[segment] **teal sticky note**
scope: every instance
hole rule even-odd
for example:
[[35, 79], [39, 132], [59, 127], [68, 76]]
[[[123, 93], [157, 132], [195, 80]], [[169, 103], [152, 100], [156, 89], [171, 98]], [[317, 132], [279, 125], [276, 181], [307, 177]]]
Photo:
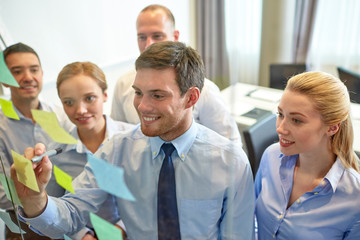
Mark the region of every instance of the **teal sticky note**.
[[66, 235], [64, 235], [64, 240], [73, 240], [71, 238]]
[[97, 236], [99, 240], [110, 240], [108, 239], [115, 240], [122, 240], [122, 233], [120, 229], [116, 227], [112, 224], [94, 214], [90, 212], [90, 219], [95, 231]]
[[19, 206], [23, 206], [22, 205], [18, 197], [16, 190], [15, 185], [12, 179], [7, 177], [3, 174], [0, 174], [0, 181], [4, 188], [6, 195], [9, 200], [15, 202], [13, 203]]
[[131, 201], [135, 201], [134, 197], [126, 185], [124, 181], [124, 170], [121, 168], [113, 165], [101, 159], [97, 158], [91, 154], [87, 154], [87, 158], [93, 172], [95, 176], [98, 186], [109, 193], [121, 198], [123, 198]]
[[[17, 225], [12, 221], [10, 216], [9, 213], [4, 211], [0, 210], [0, 217], [5, 223], [10, 230], [11, 232], [16, 233], [20, 233], [20, 229], [18, 225]], [[27, 233], [21, 229], [21, 233], [23, 234]]]
[[9, 70], [5, 62], [3, 52], [1, 52], [0, 55], [0, 82], [5, 83], [5, 84], [17, 87], [19, 87], [19, 85]]

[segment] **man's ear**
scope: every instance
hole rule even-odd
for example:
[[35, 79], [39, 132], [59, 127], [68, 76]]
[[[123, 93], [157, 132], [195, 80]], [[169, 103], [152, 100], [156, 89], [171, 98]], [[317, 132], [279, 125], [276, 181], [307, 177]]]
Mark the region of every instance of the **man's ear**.
[[340, 123], [336, 124], [331, 126], [329, 126], [328, 131], [328, 136], [332, 136], [336, 133], [337, 133], [340, 127]]
[[173, 37], [174, 35], [174, 41], [178, 41], [179, 39], [179, 34], [180, 34], [179, 30], [174, 30]]
[[186, 93], [187, 102], [186, 103], [186, 108], [189, 108], [194, 106], [198, 100], [200, 96], [200, 90], [196, 87], [191, 87]]

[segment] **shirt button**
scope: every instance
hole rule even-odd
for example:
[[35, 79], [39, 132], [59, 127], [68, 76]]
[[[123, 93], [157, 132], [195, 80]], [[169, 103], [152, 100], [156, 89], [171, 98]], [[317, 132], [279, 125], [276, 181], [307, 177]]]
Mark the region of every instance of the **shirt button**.
[[153, 152], [153, 155], [156, 155], [156, 152]]
[[277, 217], [280, 219], [284, 218], [283, 217], [283, 215], [281, 214]]
[[325, 185], [325, 181], [324, 179], [321, 183], [321, 185]]
[[273, 238], [275, 238], [275, 234], [273, 234]]
[[314, 192], [314, 195], [317, 195], [318, 193], [319, 192]]
[[302, 201], [299, 199], [297, 199], [296, 202], [299, 203]]
[[183, 155], [182, 153], [181, 158], [184, 158], [184, 154]]

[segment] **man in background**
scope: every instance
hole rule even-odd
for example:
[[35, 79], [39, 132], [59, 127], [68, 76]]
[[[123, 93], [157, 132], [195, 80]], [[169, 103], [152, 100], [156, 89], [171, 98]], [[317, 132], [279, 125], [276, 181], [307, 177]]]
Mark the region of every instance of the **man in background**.
[[[213, 82], [205, 78], [204, 87], [197, 103], [195, 104], [193, 114], [195, 121], [211, 129], [230, 140], [237, 141], [241, 144], [241, 140], [238, 128], [236, 123], [232, 117], [224, 102], [219, 89]], [[138, 46], [141, 53], [149, 46], [155, 42], [166, 41], [179, 41], [179, 31], [175, 29], [175, 20], [173, 15], [169, 9], [161, 5], [149, 5], [142, 10], [138, 16], [136, 24], [137, 32]], [[118, 80], [114, 90], [111, 113], [111, 117], [116, 120], [127, 122], [135, 124], [139, 123], [139, 118], [133, 106], [134, 91], [131, 87], [134, 81], [136, 73], [135, 68], [123, 76]]]

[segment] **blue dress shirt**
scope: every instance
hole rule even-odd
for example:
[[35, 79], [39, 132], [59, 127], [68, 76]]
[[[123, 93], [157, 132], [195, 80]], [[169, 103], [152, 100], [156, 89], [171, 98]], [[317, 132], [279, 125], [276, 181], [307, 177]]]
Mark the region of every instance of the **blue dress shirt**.
[[[69, 133], [78, 140], [77, 144], [63, 144], [52, 142], [54, 143], [49, 144], [49, 149], [55, 149], [59, 147], [63, 149], [62, 153], [52, 157], [51, 158], [52, 163], [65, 172], [70, 175], [73, 179], [79, 175], [84, 169], [84, 167], [87, 162], [87, 154], [92, 154], [81, 141], [78, 135], [76, 126]], [[108, 141], [116, 134], [131, 130], [135, 127], [135, 125], [123, 122], [113, 120], [104, 114], [106, 121], [106, 130], [104, 143]], [[120, 219], [120, 217], [117, 210], [111, 209], [106, 206], [113, 205], [117, 208], [115, 196], [109, 195], [96, 214], [111, 223], [116, 224]], [[49, 196], [60, 197], [65, 194], [65, 190], [61, 186], [57, 184], [54, 174], [52, 174], [51, 178], [46, 188], [46, 190]], [[70, 236], [73, 239], [81, 239], [88, 230], [86, 227], [77, 233]], [[93, 227], [89, 221], [86, 226]]]
[[360, 174], [353, 169], [345, 169], [339, 159], [336, 160], [332, 167], [322, 181], [313, 191], [305, 193], [288, 208], [287, 207], [293, 184], [293, 175], [298, 155], [286, 156], [281, 153], [279, 143], [272, 145], [264, 152], [255, 182], [256, 205], [255, 209], [258, 226], [258, 239], [282, 239], [301, 240], [308, 239], [325, 240], [352, 239], [360, 240]]
[[[33, 147], [36, 143], [41, 142], [47, 145], [53, 141], [46, 132], [37, 123], [33, 123], [32, 119], [26, 118], [15, 106], [14, 109], [21, 120], [15, 120], [4, 115], [3, 111], [0, 110], [0, 153], [3, 160], [6, 175], [10, 177], [10, 168], [13, 163], [11, 152], [13, 150], [22, 155], [27, 147]], [[39, 109], [44, 111], [55, 112], [61, 127], [62, 126], [68, 132], [74, 125], [69, 120], [64, 112], [62, 107], [55, 105], [50, 105], [43, 101], [40, 101]], [[12, 209], [12, 204], [7, 198], [2, 185], [0, 183], [0, 208], [7, 209]], [[3, 173], [2, 167], [0, 167], [0, 172]]]
[[[183, 240], [188, 239], [205, 239], [209, 240], [220, 239], [253, 239], [253, 233], [254, 195], [251, 169], [246, 155], [239, 145], [221, 136], [209, 129], [193, 122], [189, 130], [172, 142], [176, 149], [172, 156], [174, 164], [181, 236]], [[125, 225], [129, 239], [136, 239], [157, 240], [157, 182], [164, 154], [160, 149], [164, 141], [158, 137], [145, 137], [139, 127], [126, 134], [116, 135], [96, 153], [97, 157], [104, 159], [112, 164], [124, 169], [124, 180], [137, 201], [129, 201], [117, 197], [117, 203], [120, 215]], [[32, 227], [53, 238], [60, 237], [65, 233], [74, 232], [86, 222], [90, 211], [94, 213], [106, 198], [108, 194], [98, 187], [94, 176], [88, 163], [85, 169], [73, 183], [76, 194], [67, 194], [60, 199], [49, 197], [47, 206], [44, 212], [38, 217], [29, 219], [23, 217]], [[112, 210], [115, 206], [108, 205]]]

